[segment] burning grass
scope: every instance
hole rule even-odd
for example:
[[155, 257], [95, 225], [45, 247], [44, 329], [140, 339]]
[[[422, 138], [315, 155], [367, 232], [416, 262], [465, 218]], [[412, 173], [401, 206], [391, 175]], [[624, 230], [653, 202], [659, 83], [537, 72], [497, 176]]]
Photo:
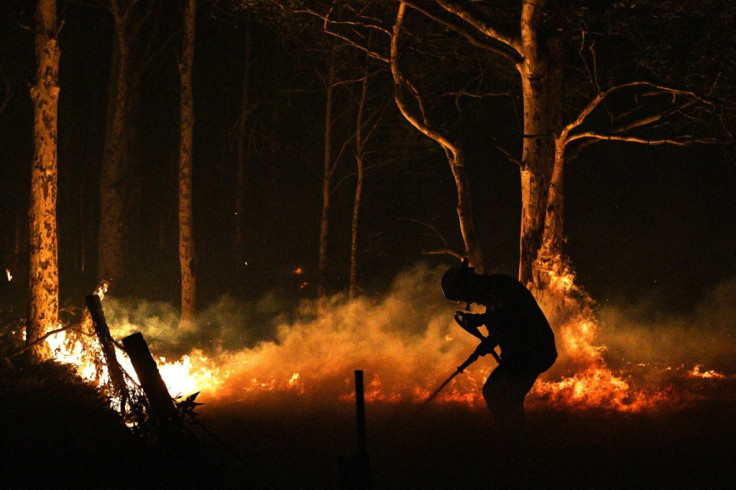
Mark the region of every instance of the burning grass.
[[[475, 349], [475, 340], [460, 330], [452, 320], [453, 306], [440, 298], [437, 285], [442, 271], [420, 266], [399, 276], [386, 295], [352, 299], [337, 295], [319, 313], [314, 303], [287, 304], [271, 294], [246, 305], [225, 298], [202, 313], [198, 328], [176, 331], [177, 313], [170, 305], [105, 298], [104, 308], [115, 339], [140, 330], [150, 345], [171, 395], [184, 396], [201, 390], [202, 418], [245, 455], [254, 479], [287, 488], [310, 477], [315, 487], [334, 487], [336, 457], [351, 452], [352, 436], [353, 370], [364, 370], [373, 463], [389, 488], [414, 483], [431, 487], [432, 482], [466, 482], [468, 487], [481, 487], [493, 465], [479, 464], [498, 452], [492, 441], [492, 423], [481, 397], [481, 386], [496, 363], [487, 355], [454, 379], [430, 406], [422, 406], [425, 399]], [[541, 300], [556, 333], [560, 357], [555, 366], [541, 377], [526, 400], [533, 434], [531, 460], [536, 470], [529, 477], [541, 487], [681, 486], [680, 482], [717, 488], [734, 478], [734, 447], [722, 447], [736, 425], [723, 411], [736, 406], [733, 326], [734, 308], [727, 300], [735, 285], [721, 285], [692, 318], [652, 322], [632, 309], [597, 308], [566, 280], [563, 299], [547, 296]], [[53, 347], [58, 359], [71, 364], [86, 380], [104, 385], [106, 375], [92, 344], [80, 350], [72, 339], [59, 335]], [[652, 469], [644, 480], [636, 481], [634, 470], [648, 464]], [[688, 474], [682, 465], [698, 466]], [[120, 363], [127, 366], [125, 356], [119, 351]], [[700, 453], [688, 460], [691, 449]]]
[[[169, 390], [175, 396], [201, 391], [200, 400], [211, 404], [220, 401], [251, 402], [294, 395], [308, 404], [331, 404], [352, 398], [352, 373], [356, 368], [366, 372], [366, 401], [419, 404], [474, 350], [476, 340], [459, 329], [452, 320], [453, 305], [441, 300], [437, 286], [442, 271], [419, 266], [400, 275], [386, 295], [351, 299], [337, 294], [318, 312], [316, 303], [285, 304], [272, 294], [244, 306], [226, 298], [202, 313], [198, 328], [176, 331], [177, 314], [169, 305], [106, 298], [104, 308], [115, 339], [141, 330], [152, 349]], [[705, 395], [701, 385], [707, 380], [726, 385], [734, 379], [727, 365], [712, 365], [711, 361], [728, 358], [722, 351], [734, 352], [733, 338], [727, 335], [720, 344], [706, 346], [693, 337], [675, 350], [663, 328], [649, 327], [649, 333], [634, 315], [613, 315], [610, 310], [603, 310], [605, 322], [598, 322], [598, 308], [569, 278], [556, 282], [564, 286], [539, 298], [554, 328], [560, 357], [554, 367], [542, 376], [526, 400], [529, 408], [546, 407], [562, 410], [604, 409], [630, 413], [698, 403]], [[480, 387], [496, 363], [486, 355], [460, 375], [436, 398], [437, 403], [483, 407]], [[690, 331], [711, 341], [731, 327], [710, 324], [708, 330], [698, 330], [699, 318], [728, 318], [701, 311]], [[696, 346], [702, 351], [701, 361], [689, 365], [678, 362]], [[660, 357], [641, 355], [649, 344], [669, 347]], [[79, 373], [90, 379], [90, 360], [77, 360]], [[723, 306], [722, 292], [709, 302]], [[681, 328], [674, 331], [683, 341]], [[121, 352], [121, 364], [129, 365]], [[608, 352], [606, 342], [616, 347]]]

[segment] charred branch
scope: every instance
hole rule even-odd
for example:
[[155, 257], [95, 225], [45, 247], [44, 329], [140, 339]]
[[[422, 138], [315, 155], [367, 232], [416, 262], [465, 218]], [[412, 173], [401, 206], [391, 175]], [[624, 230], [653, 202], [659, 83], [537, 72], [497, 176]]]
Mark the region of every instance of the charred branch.
[[47, 339], [52, 336], [65, 331], [73, 328], [77, 326], [76, 324], [72, 324], [49, 331], [23, 346], [23, 347], [5, 356], [6, 359], [11, 359], [20, 355], [29, 350], [34, 348]]
[[102, 307], [100, 297], [95, 294], [86, 296], [85, 300], [94, 326], [94, 330], [99, 340], [110, 377], [112, 387], [116, 395], [121, 396], [121, 407], [125, 407], [127, 400], [127, 389], [125, 381], [124, 371], [118, 361], [116, 355], [115, 348], [115, 344], [110, 332]]
[[145, 393], [151, 408], [153, 416], [163, 425], [171, 425], [178, 421], [177, 412], [175, 405], [161, 377], [155, 362], [141, 333], [135, 333], [123, 339], [123, 344], [139, 379], [142, 388]]

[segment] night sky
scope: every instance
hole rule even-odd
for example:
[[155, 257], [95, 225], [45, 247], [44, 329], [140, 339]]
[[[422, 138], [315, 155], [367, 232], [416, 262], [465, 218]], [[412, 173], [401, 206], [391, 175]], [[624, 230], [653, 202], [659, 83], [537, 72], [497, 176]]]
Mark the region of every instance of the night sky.
[[[315, 74], [323, 65], [312, 51], [299, 51], [264, 22], [254, 26], [252, 157], [248, 177], [247, 255], [235, 258], [231, 252], [234, 216], [234, 145], [231, 131], [238, 111], [244, 56], [242, 23], [235, 29], [232, 19], [210, 15], [203, 7], [198, 19], [195, 70], [195, 218], [201, 301], [207, 302], [226, 292], [253, 297], [274, 286], [301, 295], [309, 295], [316, 276], [320, 199], [324, 92]], [[600, 302], [648, 300], [667, 309], [687, 310], [718, 283], [736, 276], [736, 171], [731, 157], [719, 147], [664, 148], [619, 144], [597, 144], [566, 168], [566, 248], [583, 286]], [[59, 155], [59, 222], [62, 301], [76, 302], [95, 287], [97, 179], [103, 144], [111, 20], [104, 8], [69, 3], [63, 12]], [[126, 247], [130, 278], [124, 294], [176, 302], [179, 261], [176, 254], [176, 174], [178, 151], [178, 77], [176, 66], [178, 12], [158, 12], [156, 31], [149, 30], [155, 54], [141, 77], [139, 104], [133, 109], [135, 137], [129, 179], [134, 198], [128, 210], [130, 233]], [[397, 271], [418, 261], [452, 264], [451, 258], [422, 255], [422, 251], [443, 246], [430, 224], [457, 249], [461, 245], [454, 215], [454, 189], [445, 159], [437, 148], [401, 122], [391, 106], [379, 141], [385, 150], [367, 177], [362, 220], [359, 279], [366, 293], [385, 287]], [[33, 76], [32, 34], [21, 26], [32, 24], [31, 2], [11, 1], [0, 6], [0, 97], [11, 96], [0, 117], [0, 260], [19, 278], [26, 258], [15, 254], [16, 242], [24, 237], [33, 118], [27, 88]], [[469, 150], [477, 226], [493, 270], [515, 275], [518, 263], [519, 169], [479, 144]], [[338, 175], [345, 179], [334, 194], [330, 270], [332, 292], [347, 287], [349, 223], [354, 182], [350, 161], [344, 162]], [[17, 302], [25, 296], [24, 282], [1, 280], [2, 295]], [[306, 271], [303, 277], [290, 273], [299, 266]], [[379, 75], [376, 84], [389, 83]]]

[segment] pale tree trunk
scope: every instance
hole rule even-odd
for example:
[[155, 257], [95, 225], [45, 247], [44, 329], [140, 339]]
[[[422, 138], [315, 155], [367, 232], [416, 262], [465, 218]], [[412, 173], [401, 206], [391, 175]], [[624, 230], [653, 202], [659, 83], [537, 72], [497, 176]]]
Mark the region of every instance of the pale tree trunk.
[[333, 166], [332, 161], [332, 111], [335, 80], [335, 59], [334, 50], [330, 54], [326, 86], [325, 121], [324, 136], [323, 165], [322, 200], [322, 205], [320, 222], [318, 276], [318, 296], [321, 300], [326, 294], [326, 274], [328, 257], [327, 256], [331, 186], [331, 179]]
[[564, 177], [565, 149], [564, 140], [558, 138], [555, 145], [554, 165], [549, 187], [544, 221], [545, 225], [541, 245], [533, 264], [535, 283], [537, 287], [543, 289], [549, 284], [550, 274], [563, 275], [566, 262], [563, 254], [564, 198]]
[[[60, 49], [57, 38], [57, 27], [56, 0], [38, 0], [35, 13], [35, 38], [36, 80], [30, 91], [34, 109], [34, 147], [31, 174], [29, 221], [29, 312], [26, 341], [32, 345], [45, 334], [57, 327], [59, 286], [58, 281], [58, 246], [56, 220], [57, 178], [57, 139]], [[38, 362], [49, 357], [50, 353], [46, 342], [38, 342], [31, 350], [31, 357]]]
[[193, 229], [192, 186], [194, 110], [192, 87], [192, 78], [194, 55], [196, 0], [185, 0], [184, 31], [181, 56], [179, 65], [180, 77], [180, 101], [181, 117], [180, 126], [179, 195], [179, 255], [181, 278], [181, 309], [180, 326], [185, 328], [193, 325], [196, 313], [196, 276], [195, 271], [196, 259]]
[[354, 298], [357, 294], [357, 259], [358, 237], [358, 224], [364, 179], [364, 161], [365, 143], [363, 129], [363, 120], [366, 103], [369, 75], [367, 64], [364, 71], [356, 121], [355, 145], [356, 175], [356, 184], [353, 207], [351, 226], [351, 244], [350, 261], [349, 284], [349, 296]]
[[108, 88], [107, 124], [99, 186], [100, 200], [100, 220], [98, 240], [98, 273], [99, 279], [113, 284], [122, 281], [124, 277], [123, 252], [123, 226], [125, 213], [124, 184], [128, 152], [127, 133], [129, 122], [130, 43], [128, 25], [133, 2], [127, 1], [111, 0], [110, 5], [114, 23], [113, 53]]
[[[470, 2], [435, 0], [435, 4], [453, 16], [454, 21], [425, 10], [421, 4], [412, 3], [412, 8], [469, 40], [471, 44], [487, 49], [514, 65], [520, 75], [523, 100], [523, 136], [521, 170], [521, 204], [519, 280], [536, 292], [546, 290], [554, 278], [568, 272], [568, 262], [563, 253], [565, 147], [575, 141], [584, 146], [594, 141], [624, 141], [650, 145], [671, 144], [682, 145], [730, 141], [730, 132], [728, 138], [698, 136], [693, 132], [657, 138], [637, 136], [635, 130], [667, 121], [670, 116], [681, 116], [683, 120], [696, 121], [702, 117], [701, 109], [709, 110], [710, 104], [692, 92], [677, 90], [642, 81], [625, 83], [598, 93], [571, 124], [562, 127], [563, 55], [564, 3], [550, 0], [521, 1], [520, 32], [519, 37], [506, 35], [471, 8]], [[635, 94], [629, 108], [621, 108], [622, 100], [606, 107], [613, 125], [602, 131], [591, 128], [583, 129], [588, 118], [612, 93], [639, 88], [648, 96], [642, 98]], [[390, 59], [395, 84], [405, 83], [395, 65], [398, 51], [396, 42], [405, 4], [401, 1], [393, 34]], [[454, 153], [452, 145], [447, 145], [420, 120], [407, 118], [414, 126], [440, 143], [448, 154]], [[651, 111], [632, 116], [632, 109], [641, 110], [644, 98], [649, 102]], [[481, 43], [465, 29], [468, 25], [488, 42]], [[406, 118], [407, 111], [404, 102], [397, 96], [397, 104]], [[409, 89], [421, 108], [421, 102], [414, 87], [407, 85]], [[614, 117], [617, 107], [626, 118]], [[458, 181], [458, 190], [464, 185]]]
[[[543, 40], [541, 30], [545, 10], [549, 8], [553, 11], [547, 18], [554, 20], [558, 18], [554, 11], [560, 7], [543, 0], [535, 3], [524, 2], [522, 7], [521, 28], [521, 50], [524, 60], [517, 65], [521, 78], [524, 108], [523, 127], [524, 132], [521, 171], [521, 192], [522, 204], [520, 238], [519, 280], [526, 285], [544, 289], [545, 279], [536, 273], [533, 266], [539, 252], [545, 227], [545, 217], [549, 185], [551, 181], [555, 158], [555, 138], [562, 126], [562, 109], [561, 98], [562, 76], [561, 41], [552, 34]], [[551, 26], [545, 30], [553, 33], [555, 26]]]
[[237, 264], [242, 264], [244, 259], [246, 198], [246, 169], [249, 159], [249, 136], [247, 132], [249, 114], [251, 110], [250, 93], [250, 82], [252, 61], [251, 20], [249, 16], [245, 26], [245, 44], [244, 48], [245, 54], [241, 95], [241, 112], [236, 127], [236, 147], [237, 154], [236, 158], [235, 221], [234, 255]]
[[470, 183], [466, 171], [464, 152], [458, 147], [453, 152], [446, 150], [447, 159], [451, 169], [455, 182], [457, 193], [457, 202], [456, 211], [461, 233], [465, 247], [465, 255], [469, 260], [470, 265], [474, 266], [478, 273], [482, 273], [484, 269], [483, 255], [481, 245], [474, 226], [474, 221], [472, 207], [472, 202], [470, 188]]
[[[457, 193], [457, 203], [456, 210], [461, 234], [465, 249], [462, 255], [450, 250], [442, 250], [441, 252], [453, 254], [459, 258], [467, 257], [478, 272], [482, 272], [484, 267], [482, 248], [474, 226], [470, 186], [466, 171], [464, 152], [459, 142], [453, 141], [430, 123], [421, 109], [423, 105], [419, 91], [403, 75], [398, 67], [399, 55], [398, 42], [402, 27], [406, 8], [406, 4], [401, 2], [398, 7], [396, 19], [392, 32], [390, 58], [391, 71], [394, 81], [394, 94], [396, 103], [400, 111], [407, 121], [423, 134], [438, 143], [444, 151], [455, 182]], [[415, 115], [406, 103], [404, 92], [408, 90], [415, 99], [420, 115]]]

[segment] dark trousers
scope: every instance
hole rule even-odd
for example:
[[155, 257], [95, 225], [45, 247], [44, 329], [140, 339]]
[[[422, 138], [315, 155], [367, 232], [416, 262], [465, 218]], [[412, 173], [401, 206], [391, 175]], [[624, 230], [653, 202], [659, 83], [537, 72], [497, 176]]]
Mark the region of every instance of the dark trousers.
[[483, 395], [487, 405], [494, 417], [497, 427], [496, 441], [498, 449], [494, 462], [492, 488], [514, 489], [521, 488], [526, 488], [525, 480], [526, 470], [526, 433], [524, 419], [524, 409], [523, 405], [525, 397], [541, 372], [508, 362], [503, 361], [490, 375], [483, 388]]
[[525, 397], [532, 387], [540, 372], [512, 362], [502, 362], [489, 376], [483, 388], [483, 395], [487, 405], [502, 430], [523, 430], [524, 422], [524, 412], [523, 405]]

